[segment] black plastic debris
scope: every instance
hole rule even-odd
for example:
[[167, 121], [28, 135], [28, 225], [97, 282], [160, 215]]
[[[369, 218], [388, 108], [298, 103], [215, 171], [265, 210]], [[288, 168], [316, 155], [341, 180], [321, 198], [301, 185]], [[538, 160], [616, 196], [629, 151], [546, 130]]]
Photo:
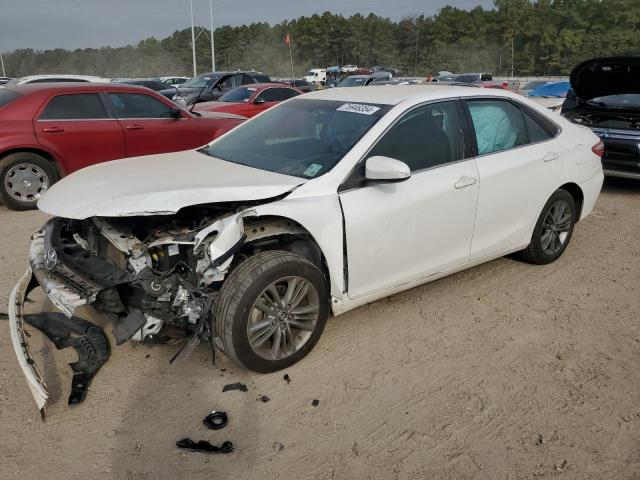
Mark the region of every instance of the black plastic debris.
[[312, 404], [313, 407], [317, 407], [319, 405], [320, 401], [318, 399], [314, 399], [311, 404]]
[[196, 452], [228, 454], [234, 452], [234, 446], [232, 442], [226, 441], [219, 447], [211, 444], [207, 441], [203, 440], [196, 442], [189, 438], [185, 438], [176, 442], [177, 448], [185, 449]]
[[291, 379], [289, 375], [287, 374], [286, 373], [283, 377], [283, 378], [287, 383], [288, 385], [291, 381]]
[[264, 403], [271, 401], [269, 397], [265, 395], [261, 395], [258, 399]]
[[273, 448], [276, 453], [281, 451], [284, 450], [285, 447], [283, 443], [275, 441], [273, 445]]
[[228, 417], [226, 412], [219, 412], [213, 411], [203, 419], [203, 423], [210, 429], [214, 430], [218, 430], [224, 428], [228, 423]]
[[228, 384], [224, 386], [222, 391], [223, 393], [228, 391], [237, 390], [244, 392], [247, 392], [248, 390], [246, 385], [241, 383], [235, 383], [231, 384]]

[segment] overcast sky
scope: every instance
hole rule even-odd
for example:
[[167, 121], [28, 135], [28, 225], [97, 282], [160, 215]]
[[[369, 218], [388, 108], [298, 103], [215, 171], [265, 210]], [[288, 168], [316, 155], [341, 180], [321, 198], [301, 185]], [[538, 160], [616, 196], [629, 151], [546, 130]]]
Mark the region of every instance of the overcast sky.
[[[0, 0], [0, 48], [5, 51], [21, 48], [48, 49], [55, 48], [79, 48], [107, 46], [122, 46], [152, 36], [162, 38], [189, 25], [189, 0]], [[283, 20], [325, 11], [345, 15], [374, 13], [397, 21], [405, 15], [420, 14], [434, 14], [443, 6], [449, 4], [466, 9], [479, 5], [490, 9], [493, 5], [493, 0], [247, 0], [214, 0], [214, 25], [238, 25], [264, 21], [274, 24]], [[209, 26], [209, 0], [193, 0], [196, 25]]]

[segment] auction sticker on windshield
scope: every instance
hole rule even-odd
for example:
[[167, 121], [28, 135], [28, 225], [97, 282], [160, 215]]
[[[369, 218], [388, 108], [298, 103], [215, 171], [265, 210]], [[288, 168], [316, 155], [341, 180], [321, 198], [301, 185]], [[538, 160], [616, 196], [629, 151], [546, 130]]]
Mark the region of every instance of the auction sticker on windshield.
[[372, 105], [360, 104], [350, 103], [348, 104], [344, 104], [337, 109], [337, 111], [341, 111], [345, 112], [356, 113], [367, 115], [371, 115], [380, 110], [380, 108]]

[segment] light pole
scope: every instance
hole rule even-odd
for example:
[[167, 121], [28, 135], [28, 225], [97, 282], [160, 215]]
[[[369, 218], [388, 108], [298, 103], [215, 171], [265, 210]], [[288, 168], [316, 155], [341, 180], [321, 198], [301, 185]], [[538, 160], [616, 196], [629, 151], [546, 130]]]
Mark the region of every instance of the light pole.
[[2, 76], [6, 76], [6, 74], [3, 59], [2, 49], [0, 47], [0, 63], [2, 70]]
[[195, 38], [194, 25], [193, 4], [193, 0], [190, 0], [190, 5], [191, 27], [192, 50], [193, 73], [194, 78], [197, 76], [196, 55]]
[[215, 58], [214, 35], [215, 29], [214, 31], [213, 18], [213, 0], [209, 0], [210, 6], [210, 31], [211, 51], [212, 71], [215, 72], [216, 70]]

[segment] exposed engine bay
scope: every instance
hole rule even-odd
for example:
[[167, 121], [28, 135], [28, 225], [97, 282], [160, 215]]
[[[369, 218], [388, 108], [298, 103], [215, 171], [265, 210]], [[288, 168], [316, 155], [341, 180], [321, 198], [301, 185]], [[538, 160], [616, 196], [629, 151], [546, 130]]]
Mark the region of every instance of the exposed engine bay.
[[[213, 329], [216, 298], [225, 278], [233, 268], [251, 256], [266, 250], [289, 250], [320, 264], [322, 254], [306, 241], [308, 233], [295, 222], [279, 217], [258, 217], [251, 204], [216, 204], [183, 208], [177, 214], [130, 217], [94, 217], [78, 220], [57, 217], [46, 223], [31, 239], [29, 269], [12, 293], [9, 315], [15, 317], [14, 346], [25, 360], [22, 365], [37, 403], [42, 412], [48, 396], [45, 383], [29, 353], [23, 324], [28, 323], [39, 329], [55, 342], [58, 348], [74, 347], [83, 360], [72, 366], [76, 375], [70, 404], [83, 401], [90, 381], [109, 355], [108, 341], [100, 328], [74, 316], [75, 309], [87, 304], [111, 322], [116, 345], [131, 341], [176, 344], [177, 349], [172, 361], [185, 359], [202, 340], [212, 346], [214, 362], [216, 349], [221, 346]], [[24, 315], [23, 305], [30, 291], [39, 285], [62, 314]], [[90, 343], [100, 346], [100, 352], [85, 346]], [[78, 338], [74, 343], [62, 339]], [[100, 331], [90, 330], [91, 325]]]
[[626, 129], [640, 130], [640, 113], [617, 111], [610, 110], [606, 111], [595, 109], [591, 109], [583, 107], [566, 113], [567, 118], [576, 123], [593, 128]]

